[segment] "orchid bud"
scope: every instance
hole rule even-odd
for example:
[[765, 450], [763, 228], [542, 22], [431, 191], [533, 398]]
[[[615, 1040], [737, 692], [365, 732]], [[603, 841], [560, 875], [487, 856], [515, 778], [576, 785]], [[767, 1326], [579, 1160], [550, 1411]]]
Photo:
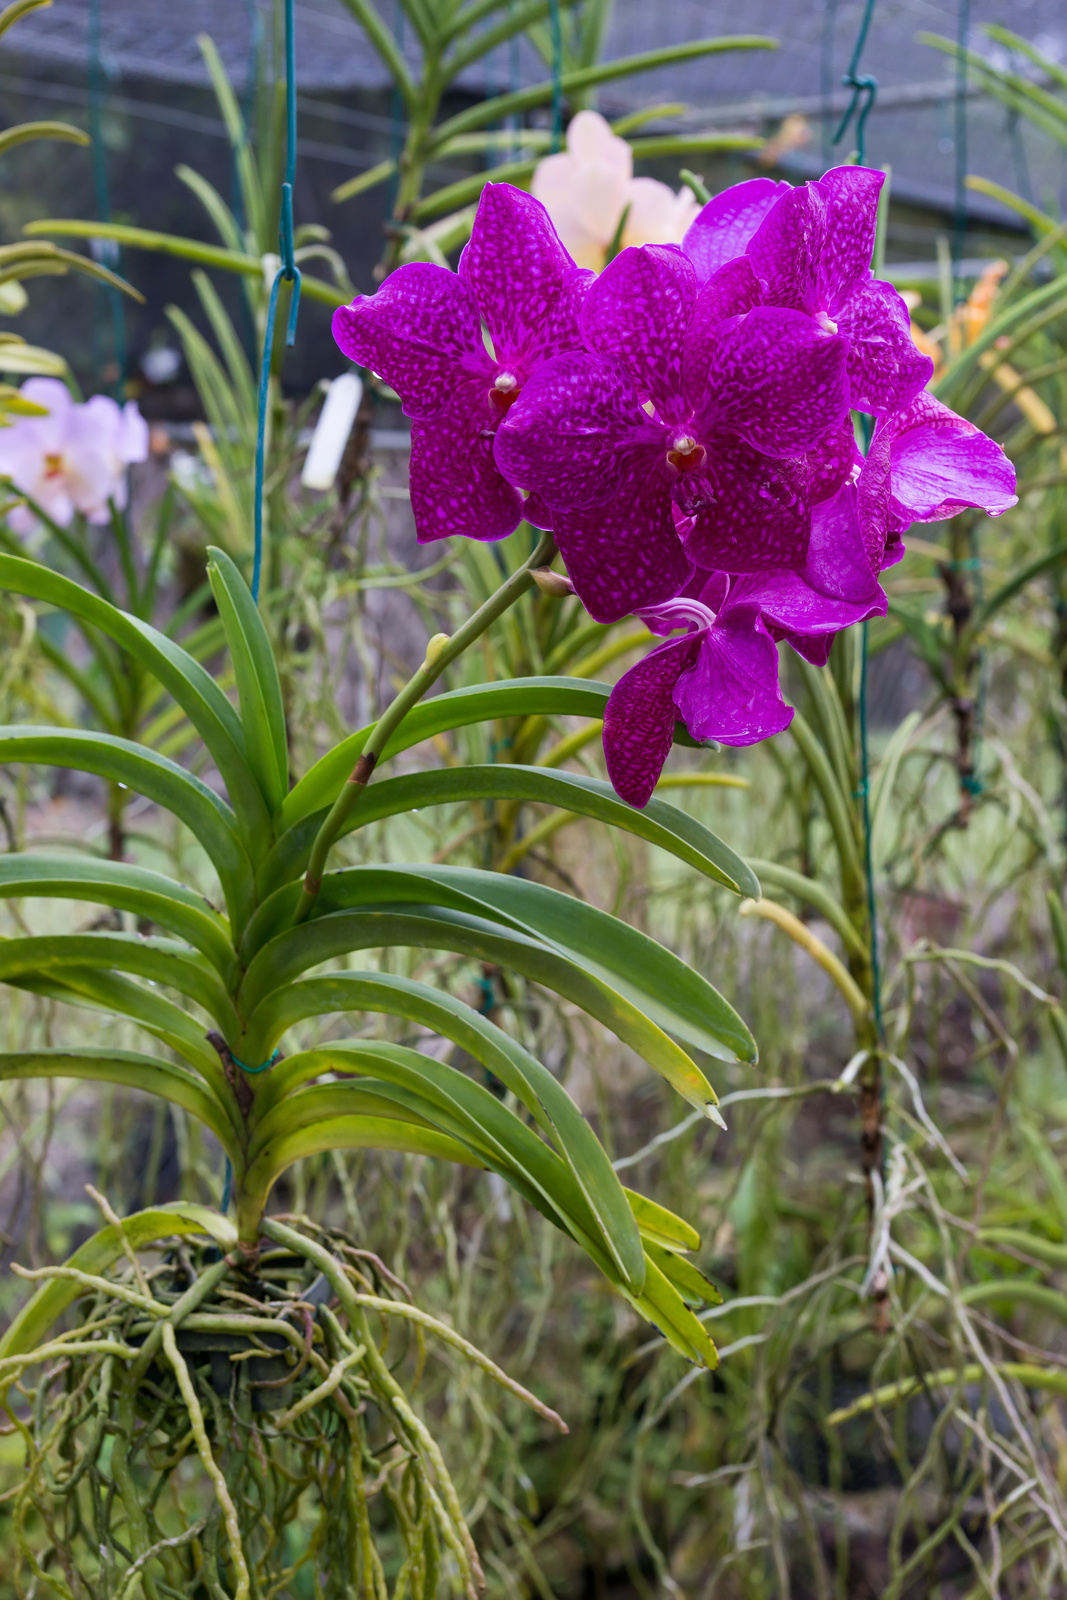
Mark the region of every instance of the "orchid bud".
[[450, 635], [443, 633], [437, 633], [428, 641], [424, 662], [424, 667], [432, 667], [450, 641]]
[[575, 593], [572, 581], [564, 574], [555, 572], [547, 567], [531, 570], [531, 577], [541, 593], [556, 598], [562, 598]]

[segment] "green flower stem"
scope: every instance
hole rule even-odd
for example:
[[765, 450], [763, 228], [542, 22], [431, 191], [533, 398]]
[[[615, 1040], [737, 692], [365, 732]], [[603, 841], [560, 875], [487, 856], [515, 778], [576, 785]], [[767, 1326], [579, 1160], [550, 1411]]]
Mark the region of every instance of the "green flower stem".
[[351, 775], [325, 818], [313, 845], [301, 895], [293, 918], [297, 925], [307, 918], [319, 893], [328, 855], [367, 785], [378, 759], [395, 730], [441, 674], [534, 584], [533, 571], [549, 564], [557, 552], [553, 535], [543, 533], [531, 557], [450, 637], [432, 641], [425, 661], [385, 711], [371, 733]]

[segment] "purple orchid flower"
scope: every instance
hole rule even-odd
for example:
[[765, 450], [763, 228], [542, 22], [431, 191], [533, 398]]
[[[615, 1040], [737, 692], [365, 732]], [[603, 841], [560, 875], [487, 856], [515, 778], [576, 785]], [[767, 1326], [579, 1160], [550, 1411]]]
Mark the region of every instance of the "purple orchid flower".
[[831, 170], [820, 179], [797, 188], [757, 178], [712, 198], [690, 227], [683, 246], [701, 277], [707, 279], [744, 253], [764, 304], [801, 311], [849, 340], [848, 371], [852, 408], [882, 416], [906, 405], [930, 380], [933, 363], [913, 345], [906, 306], [893, 286], [873, 278], [870, 267], [876, 233], [878, 198], [885, 175], [869, 169], [850, 166]]
[[[594, 274], [577, 268], [560, 242], [544, 207], [530, 196], [506, 184], [490, 184], [483, 190], [470, 240], [462, 253], [457, 274], [430, 263], [413, 263], [396, 269], [374, 296], [360, 296], [334, 314], [332, 333], [349, 359], [371, 368], [397, 391], [412, 422], [411, 497], [420, 543], [456, 534], [490, 541], [510, 534], [524, 516], [522, 497], [494, 463], [493, 443], [496, 430], [539, 366], [550, 357], [581, 347], [578, 311]], [[483, 338], [483, 318], [492, 349]]]
[[924, 392], [915, 397], [905, 409], [877, 423], [871, 449], [888, 446], [890, 461], [890, 560], [898, 560], [904, 551], [900, 537], [912, 523], [945, 520], [969, 508], [980, 508], [990, 516], [998, 516], [1017, 503], [1015, 468], [999, 445], [966, 419], [959, 416], [932, 395]]
[[[541, 516], [554, 531], [576, 590], [593, 617], [605, 622], [674, 597], [687, 581], [694, 565], [739, 574], [804, 565], [810, 528], [810, 467], [803, 457], [839, 425], [847, 410], [846, 342], [802, 314], [786, 308], [755, 306], [745, 284], [709, 282], [699, 293], [695, 270], [678, 247], [649, 246], [622, 251], [589, 289], [582, 306], [581, 329], [588, 352], [563, 354], [539, 369], [497, 433], [496, 462], [510, 482], [535, 494], [527, 516]], [[676, 531], [675, 508], [687, 519], [684, 539]]]
[[889, 439], [875, 440], [866, 460], [856, 450], [848, 482], [830, 499], [816, 506], [804, 570], [732, 577], [722, 573], [696, 572], [681, 596], [658, 606], [637, 611], [652, 631], [664, 634], [685, 626], [687, 633], [658, 647], [621, 677], [608, 700], [602, 736], [609, 775], [621, 798], [642, 807], [652, 795], [672, 743], [675, 720], [681, 718], [693, 738], [738, 746], [756, 743], [786, 729], [794, 715], [779, 691], [777, 641], [785, 641], [813, 664], [825, 665], [834, 636], [846, 627], [886, 613], [887, 599], [877, 577], [885, 562], [891, 512], [890, 447]]
[[853, 447], [854, 460], [848, 480], [833, 497], [814, 507], [807, 560], [803, 569], [735, 580], [730, 593], [731, 603], [756, 605], [772, 638], [784, 641], [814, 665], [825, 665], [835, 636], [845, 628], [887, 614], [887, 598], [877, 576], [896, 556], [889, 553], [892, 540], [889, 439], [874, 439], [866, 459]]
[[681, 718], [693, 738], [740, 746], [755, 743], [787, 728], [794, 712], [784, 703], [778, 684], [778, 652], [756, 605], [733, 602], [730, 579], [723, 573], [706, 575], [700, 596], [678, 598], [637, 612], [653, 632], [666, 635], [684, 626], [690, 631], [657, 647], [618, 680], [605, 707], [603, 742], [609, 776], [618, 794], [631, 805], [643, 808], [653, 793], [672, 742], [676, 719]]

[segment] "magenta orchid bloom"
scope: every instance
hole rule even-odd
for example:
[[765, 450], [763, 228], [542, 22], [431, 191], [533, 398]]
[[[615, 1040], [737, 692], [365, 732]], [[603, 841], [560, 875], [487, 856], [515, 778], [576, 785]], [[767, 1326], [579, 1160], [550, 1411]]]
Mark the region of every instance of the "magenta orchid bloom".
[[[710, 283], [699, 293], [695, 270], [678, 247], [649, 246], [622, 251], [587, 291], [580, 328], [588, 351], [563, 354], [539, 369], [497, 433], [495, 459], [509, 481], [536, 495], [527, 515], [553, 528], [576, 590], [592, 615], [603, 622], [669, 599], [685, 585], [694, 566], [740, 574], [804, 565], [810, 528], [810, 467], [804, 459], [846, 415], [845, 342], [795, 310], [759, 306], [749, 311], [744, 288]], [[684, 539], [676, 531], [675, 508], [688, 520]]]
[[693, 738], [740, 746], [755, 743], [787, 728], [794, 712], [783, 701], [778, 682], [778, 652], [756, 605], [733, 601], [730, 577], [706, 573], [699, 596], [677, 598], [637, 613], [653, 632], [666, 635], [682, 627], [689, 629], [681, 638], [667, 640], [621, 677], [613, 689], [605, 709], [603, 743], [609, 776], [620, 797], [638, 808], [651, 798], [672, 743], [676, 719], [682, 719]]
[[930, 381], [933, 363], [917, 349], [911, 337], [907, 308], [894, 287], [873, 277], [870, 267], [876, 235], [878, 199], [885, 175], [869, 169], [850, 166], [831, 170], [820, 179], [797, 188], [758, 178], [713, 198], [689, 228], [684, 245], [700, 276], [709, 277], [744, 252], [764, 305], [793, 308], [849, 340], [848, 369], [851, 407], [875, 415], [883, 415], [906, 405]]
[[635, 806], [644, 806], [652, 794], [671, 745], [675, 721], [680, 717], [692, 737], [737, 746], [755, 743], [787, 728], [794, 714], [780, 694], [776, 641], [783, 639], [813, 664], [825, 665], [834, 636], [845, 627], [886, 613], [887, 601], [877, 577], [884, 563], [890, 512], [889, 441], [876, 442], [865, 461], [856, 450], [849, 480], [832, 498], [815, 507], [805, 569], [729, 578], [724, 572], [695, 574], [684, 594], [660, 606], [637, 611], [652, 631], [663, 634], [685, 626], [687, 634], [658, 647], [622, 677], [611, 693], [605, 715], [603, 740], [609, 775], [620, 796]]
[[[78, 512], [95, 524], [108, 523], [111, 503], [121, 510], [127, 505], [127, 466], [147, 459], [150, 432], [134, 401], [121, 406], [105, 395], [94, 396], [86, 403], [75, 403], [65, 383], [55, 378], [35, 377], [22, 384], [21, 395], [48, 410], [48, 416], [22, 416], [0, 431], [0, 475], [9, 478], [15, 489], [31, 497], [55, 523], [66, 528]], [[38, 520], [28, 507], [17, 506], [7, 515], [13, 530], [24, 535], [38, 527]]]
[[[420, 543], [456, 534], [490, 541], [509, 535], [523, 518], [523, 499], [494, 463], [493, 441], [497, 429], [541, 364], [550, 357], [581, 347], [578, 320], [582, 298], [594, 274], [577, 268], [560, 242], [544, 207], [530, 196], [506, 184], [488, 184], [483, 191], [470, 240], [461, 257], [457, 274], [428, 262], [401, 266], [373, 296], [361, 296], [335, 313], [332, 330], [339, 347], [353, 360], [372, 369], [397, 391], [412, 422], [411, 496]], [[483, 318], [492, 346], [483, 339]]]

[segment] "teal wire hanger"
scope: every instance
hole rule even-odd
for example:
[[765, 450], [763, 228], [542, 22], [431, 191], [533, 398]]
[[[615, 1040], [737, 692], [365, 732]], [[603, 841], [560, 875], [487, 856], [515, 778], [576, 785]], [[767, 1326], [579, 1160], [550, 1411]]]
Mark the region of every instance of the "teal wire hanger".
[[258, 603], [261, 583], [263, 544], [263, 499], [266, 429], [275, 318], [280, 287], [283, 281], [293, 284], [286, 338], [286, 346], [294, 345], [301, 287], [301, 275], [294, 259], [293, 232], [293, 192], [295, 177], [297, 133], [296, 114], [295, 51], [293, 0], [285, 0], [286, 111], [287, 143], [286, 177], [281, 186], [279, 241], [280, 266], [273, 280], [268, 303], [259, 386], [254, 498], [254, 553], [251, 591], [254, 602]]
[[865, 165], [866, 150], [865, 145], [867, 120], [877, 97], [878, 83], [876, 78], [869, 74], [859, 75], [859, 66], [873, 15], [875, 0], [868, 0], [865, 9], [847, 72], [842, 77], [842, 84], [852, 90], [850, 102], [831, 141], [834, 146], [840, 143], [855, 115], [856, 122], [857, 165]]

